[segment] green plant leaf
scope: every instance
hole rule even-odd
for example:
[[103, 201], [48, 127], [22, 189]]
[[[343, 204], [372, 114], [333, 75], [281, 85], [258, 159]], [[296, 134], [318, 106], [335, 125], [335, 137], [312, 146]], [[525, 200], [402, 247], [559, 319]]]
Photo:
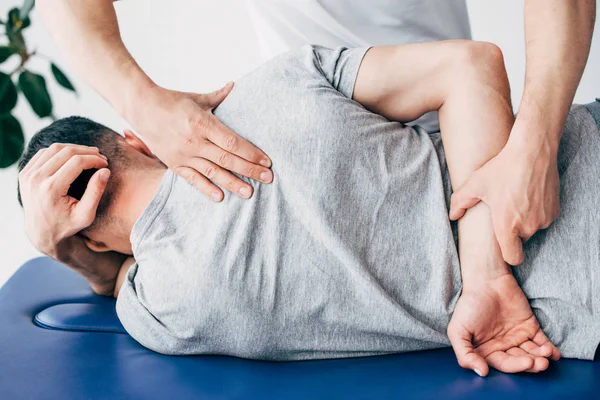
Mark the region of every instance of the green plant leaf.
[[51, 63], [51, 70], [54, 77], [59, 84], [63, 87], [74, 92], [76, 92], [75, 88], [65, 74], [53, 63]]
[[35, 4], [35, 0], [24, 0], [23, 4], [20, 9], [19, 12], [19, 16], [21, 20], [27, 20], [30, 12], [33, 8]]
[[33, 110], [40, 118], [46, 117], [50, 115], [52, 111], [52, 103], [47, 89], [45, 80], [43, 76], [31, 72], [26, 70], [19, 75], [18, 82], [18, 86], [27, 99]]
[[9, 11], [8, 16], [6, 23], [6, 33], [8, 37], [10, 44], [14, 47], [20, 50], [25, 50], [26, 48], [25, 41], [21, 31], [25, 25], [29, 26], [30, 22], [28, 18], [23, 22], [19, 17], [19, 10], [16, 8], [14, 8]]
[[4, 73], [0, 72], [0, 114], [8, 113], [15, 107], [17, 100], [17, 93], [15, 85], [12, 81], [10, 76]]
[[19, 31], [26, 28], [31, 24], [30, 20], [28, 16], [24, 16], [24, 17], [20, 15], [20, 10], [16, 8], [12, 8], [10, 11], [9, 9], [7, 26], [14, 31]]
[[24, 135], [20, 123], [15, 117], [10, 114], [0, 115], [0, 168], [5, 168], [10, 166], [16, 162], [20, 157], [24, 148]]
[[14, 48], [10, 46], [0, 46], [0, 63], [2, 63], [8, 59], [11, 55], [16, 54], [16, 52]]

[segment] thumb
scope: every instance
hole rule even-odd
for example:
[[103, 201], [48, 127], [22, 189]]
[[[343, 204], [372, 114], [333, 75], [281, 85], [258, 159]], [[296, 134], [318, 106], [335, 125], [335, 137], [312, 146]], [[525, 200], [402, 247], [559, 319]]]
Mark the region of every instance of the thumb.
[[110, 176], [110, 170], [106, 168], [102, 168], [94, 173], [94, 174], [89, 181], [85, 191], [81, 199], [77, 204], [75, 209], [76, 211], [78, 221], [81, 221], [81, 225], [86, 225], [80, 229], [82, 229], [92, 224], [96, 216], [96, 212], [101, 198], [103, 194]]
[[484, 358], [475, 352], [472, 343], [472, 334], [462, 327], [456, 329], [452, 328], [448, 330], [448, 336], [458, 361], [459, 365], [463, 368], [472, 370], [480, 376], [484, 377], [488, 375], [489, 371], [489, 367]]
[[461, 218], [469, 208], [474, 206], [481, 201], [481, 190], [478, 181], [473, 177], [472, 177], [456, 191], [452, 194], [451, 198], [450, 211], [449, 216], [450, 220], [457, 220]]
[[506, 220], [502, 218], [497, 218], [493, 217], [493, 221], [494, 229], [498, 243], [500, 247], [503, 258], [509, 264], [514, 266], [519, 265], [524, 262], [524, 254], [522, 241], [518, 234], [512, 229], [506, 227], [505, 222]]
[[203, 95], [203, 102], [206, 106], [212, 110], [218, 106], [229, 94], [233, 88], [235, 82], [231, 81], [226, 84], [221, 88], [213, 92]]

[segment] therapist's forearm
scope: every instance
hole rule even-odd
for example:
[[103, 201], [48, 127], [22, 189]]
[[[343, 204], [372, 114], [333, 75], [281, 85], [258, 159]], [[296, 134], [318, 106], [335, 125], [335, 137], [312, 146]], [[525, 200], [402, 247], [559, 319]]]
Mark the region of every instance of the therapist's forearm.
[[130, 104], [134, 104], [134, 100], [145, 88], [152, 87], [153, 83], [137, 64], [122, 42], [113, 2], [109, 0], [38, 0], [36, 6], [57, 44], [77, 73], [81, 76], [115, 108], [118, 113], [127, 118]]
[[595, 0], [525, 0], [526, 74], [524, 91], [515, 126], [525, 125], [530, 129], [515, 129], [516, 137], [511, 136], [511, 140], [517, 140], [522, 144], [529, 146], [548, 146], [553, 152], [557, 151], [563, 127], [588, 58], [595, 19]]

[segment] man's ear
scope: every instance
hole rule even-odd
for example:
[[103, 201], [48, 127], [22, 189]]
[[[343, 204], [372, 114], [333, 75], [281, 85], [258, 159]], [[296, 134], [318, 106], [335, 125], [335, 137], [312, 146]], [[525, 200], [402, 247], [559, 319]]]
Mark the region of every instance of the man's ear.
[[126, 143], [138, 151], [146, 155], [151, 158], [156, 158], [155, 156], [141, 139], [130, 130], [127, 129], [123, 132]]
[[92, 240], [82, 235], [82, 236], [84, 240], [85, 244], [91, 251], [99, 253], [108, 252], [112, 250], [103, 243], [100, 243]]

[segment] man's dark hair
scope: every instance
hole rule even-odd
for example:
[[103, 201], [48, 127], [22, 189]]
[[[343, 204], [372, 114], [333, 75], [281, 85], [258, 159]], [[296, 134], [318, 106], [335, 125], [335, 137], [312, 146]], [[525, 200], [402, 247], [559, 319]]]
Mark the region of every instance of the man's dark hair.
[[[116, 187], [115, 166], [126, 161], [120, 143], [123, 140], [119, 134], [105, 126], [83, 117], [74, 116], [55, 121], [34, 135], [24, 151], [18, 163], [18, 171], [22, 170], [39, 150], [50, 147], [54, 143], [76, 144], [98, 148], [101, 154], [106, 155], [111, 171], [111, 179], [108, 184], [97, 211], [98, 216], [104, 215], [110, 199]], [[68, 195], [80, 200], [95, 169], [85, 171], [72, 183]], [[22, 204], [20, 190], [17, 186], [19, 204]]]

